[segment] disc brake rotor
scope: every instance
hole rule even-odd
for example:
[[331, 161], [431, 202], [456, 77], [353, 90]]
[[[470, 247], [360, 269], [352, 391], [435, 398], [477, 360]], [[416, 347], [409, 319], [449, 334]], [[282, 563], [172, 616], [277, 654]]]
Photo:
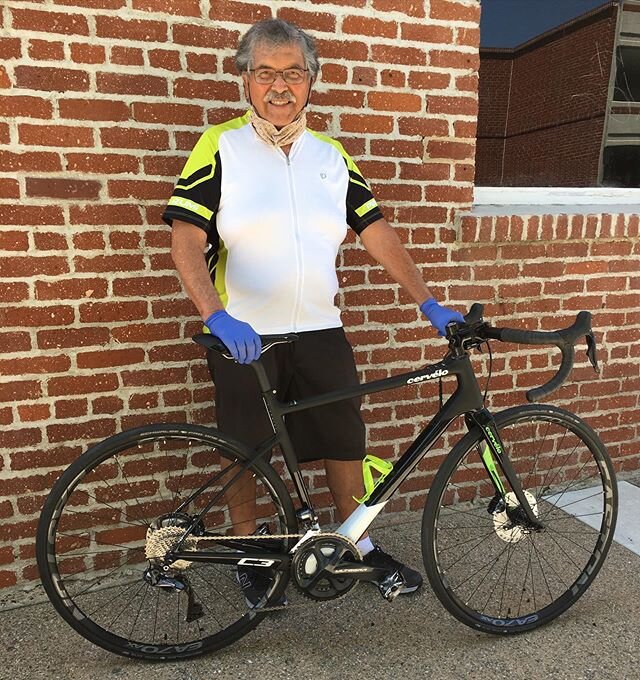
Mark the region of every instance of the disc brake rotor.
[[[509, 516], [509, 512], [511, 512], [519, 506], [519, 502], [513, 492], [508, 492], [504, 498], [506, 505], [505, 509], [499, 512], [493, 514], [494, 529], [499, 538], [505, 542], [510, 543], [516, 543], [523, 539], [529, 532], [528, 528], [519, 523], [515, 523]], [[538, 507], [536, 499], [529, 491], [525, 490], [524, 494], [531, 507], [534, 515], [538, 518]]]

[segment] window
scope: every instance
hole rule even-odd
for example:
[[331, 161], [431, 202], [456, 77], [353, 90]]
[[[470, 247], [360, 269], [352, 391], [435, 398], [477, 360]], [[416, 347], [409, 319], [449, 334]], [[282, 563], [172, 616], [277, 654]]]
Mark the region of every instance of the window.
[[640, 0], [537, 0], [533, 2], [518, 0], [481, 0], [481, 31], [479, 109], [476, 172], [476, 185], [480, 187], [640, 187]]

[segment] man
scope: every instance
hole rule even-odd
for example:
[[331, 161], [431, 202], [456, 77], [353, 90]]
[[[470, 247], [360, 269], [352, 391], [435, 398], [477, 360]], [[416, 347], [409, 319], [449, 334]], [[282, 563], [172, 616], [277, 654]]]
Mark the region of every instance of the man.
[[[338, 290], [335, 260], [349, 226], [357, 232], [366, 249], [409, 294], [441, 334], [448, 322], [463, 320], [459, 313], [442, 307], [433, 299], [416, 266], [385, 219], [358, 168], [339, 143], [306, 129], [305, 110], [319, 67], [314, 41], [308, 34], [288, 22], [272, 18], [255, 24], [242, 38], [235, 59], [251, 109], [243, 116], [211, 128], [202, 135], [188, 160], [163, 216], [172, 227], [172, 256], [184, 285], [209, 331], [221, 339], [239, 363], [229, 362], [211, 351], [208, 365], [215, 383], [218, 426], [222, 431], [253, 446], [272, 434], [252, 368], [245, 365], [261, 356], [260, 334], [299, 333], [298, 342], [275, 347], [262, 357], [280, 399], [298, 399], [358, 383], [352, 349], [346, 340], [334, 298]], [[365, 454], [365, 432], [359, 398], [288, 415], [287, 424], [300, 461], [324, 459], [327, 482], [342, 521], [358, 506], [354, 499], [363, 495], [361, 462]], [[420, 574], [388, 556], [365, 535], [358, 543], [366, 564], [401, 572], [405, 581], [404, 592], [413, 592], [423, 583]], [[234, 530], [244, 534], [255, 529], [255, 519], [241, 509], [233, 515]], [[266, 587], [257, 571], [243, 582], [255, 602], [255, 592]], [[251, 490], [248, 486], [243, 507], [251, 508]], [[255, 425], [247, 432], [247, 418]]]

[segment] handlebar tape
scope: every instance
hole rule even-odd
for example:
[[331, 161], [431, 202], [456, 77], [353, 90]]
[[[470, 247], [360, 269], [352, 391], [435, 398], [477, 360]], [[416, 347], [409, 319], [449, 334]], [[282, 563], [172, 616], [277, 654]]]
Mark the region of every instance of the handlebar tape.
[[529, 390], [526, 394], [526, 398], [531, 402], [536, 401], [557, 389], [567, 378], [573, 365], [574, 355], [574, 344], [581, 335], [587, 336], [592, 333], [591, 326], [591, 313], [586, 311], [582, 311], [577, 314], [576, 320], [572, 326], [558, 331], [548, 332], [502, 328], [486, 328], [486, 336], [506, 342], [535, 345], [545, 345], [554, 344], [560, 349], [562, 356], [561, 363], [557, 373], [545, 384], [540, 387]]

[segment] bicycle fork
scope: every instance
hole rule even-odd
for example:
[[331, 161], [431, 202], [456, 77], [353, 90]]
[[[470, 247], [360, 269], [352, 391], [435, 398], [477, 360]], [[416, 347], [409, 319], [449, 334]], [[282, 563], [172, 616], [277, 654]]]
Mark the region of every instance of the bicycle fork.
[[528, 528], [539, 531], [545, 527], [539, 522], [523, 489], [519, 478], [510, 460], [500, 436], [493, 417], [487, 409], [482, 409], [478, 411], [466, 414], [465, 419], [469, 430], [474, 424], [481, 430], [484, 440], [480, 457], [495, 490], [495, 495], [488, 512], [495, 512], [501, 501], [507, 509], [507, 491], [500, 475], [501, 470], [514, 494], [524, 515], [521, 519], [526, 521]]

